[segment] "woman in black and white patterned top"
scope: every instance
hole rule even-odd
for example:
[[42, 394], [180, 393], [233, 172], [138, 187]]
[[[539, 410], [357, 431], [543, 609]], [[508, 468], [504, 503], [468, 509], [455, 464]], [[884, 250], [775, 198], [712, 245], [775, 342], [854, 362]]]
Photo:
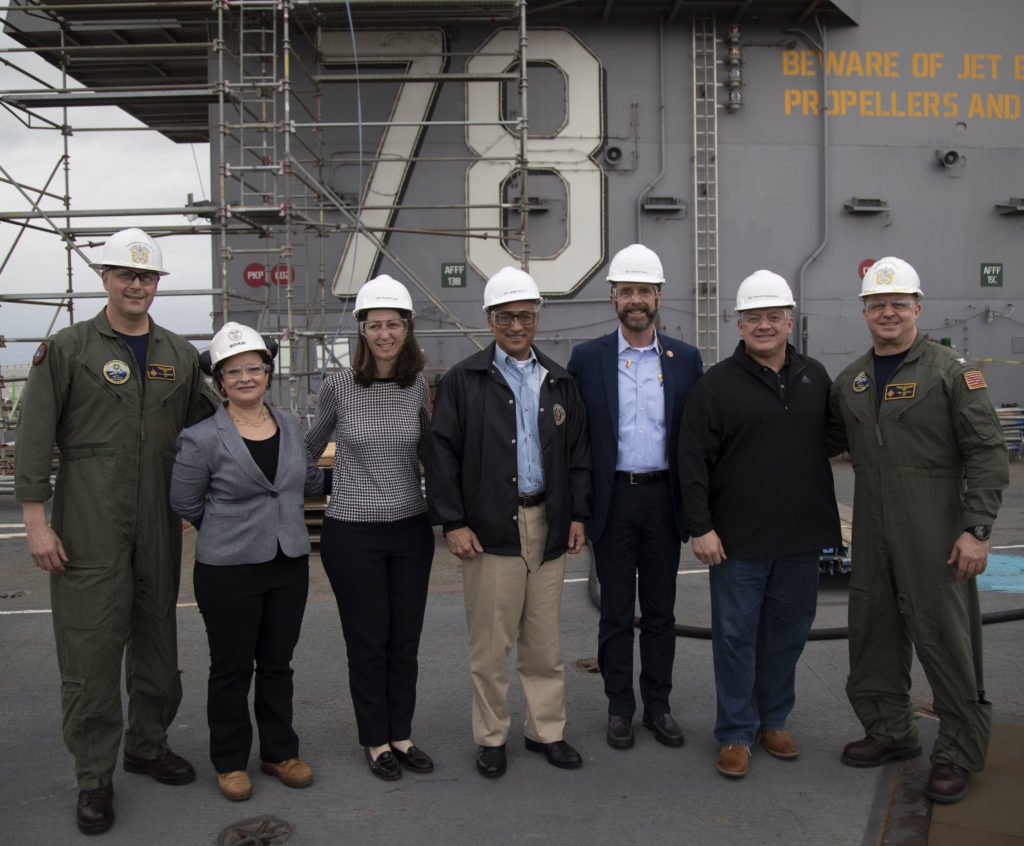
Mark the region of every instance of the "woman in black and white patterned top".
[[428, 388], [421, 372], [425, 361], [414, 336], [412, 300], [403, 284], [385, 275], [368, 281], [357, 294], [354, 312], [359, 328], [352, 368], [328, 375], [321, 386], [315, 418], [305, 440], [309, 453], [318, 458], [333, 435], [336, 442], [332, 491], [322, 531], [321, 556], [336, 598], [347, 649], [350, 685], [359, 737], [372, 773], [388, 781], [401, 777], [401, 765], [418, 774], [433, 771], [433, 761], [411, 742], [418, 667], [417, 657], [435, 541], [421, 487], [419, 455], [427, 426]]

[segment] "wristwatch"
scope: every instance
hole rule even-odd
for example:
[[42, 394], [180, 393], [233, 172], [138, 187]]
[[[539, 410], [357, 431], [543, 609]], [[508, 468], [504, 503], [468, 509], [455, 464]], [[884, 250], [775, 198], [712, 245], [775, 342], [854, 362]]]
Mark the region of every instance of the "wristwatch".
[[991, 534], [991, 525], [977, 525], [965, 528], [965, 532], [969, 533], [979, 541], [985, 541], [989, 539]]

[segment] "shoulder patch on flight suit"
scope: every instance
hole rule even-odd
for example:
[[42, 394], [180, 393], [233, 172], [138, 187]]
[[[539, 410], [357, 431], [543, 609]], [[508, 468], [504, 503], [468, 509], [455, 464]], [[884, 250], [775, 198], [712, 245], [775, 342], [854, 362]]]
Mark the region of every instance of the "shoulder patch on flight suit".
[[32, 364], [35, 365], [42, 363], [45, 358], [47, 351], [47, 345], [45, 343], [40, 343], [35, 352], [32, 359]]
[[865, 372], [863, 370], [855, 376], [852, 385], [853, 392], [860, 393], [866, 390], [869, 386], [869, 380]]
[[553, 415], [556, 426], [559, 426], [563, 424], [566, 418], [566, 414], [565, 410], [561, 405], [556, 403], [553, 407]]
[[885, 400], [911, 399], [915, 397], [917, 384], [915, 383], [904, 383], [900, 384], [887, 384], [884, 396]]
[[102, 371], [105, 379], [112, 384], [123, 384], [130, 378], [130, 370], [128, 366], [124, 361], [117, 359], [113, 359], [104, 364]]
[[147, 377], [152, 380], [157, 380], [176, 381], [176, 371], [174, 365], [153, 364], [147, 364]]
[[983, 374], [977, 370], [972, 370], [963, 374], [967, 388], [972, 391], [988, 387]]

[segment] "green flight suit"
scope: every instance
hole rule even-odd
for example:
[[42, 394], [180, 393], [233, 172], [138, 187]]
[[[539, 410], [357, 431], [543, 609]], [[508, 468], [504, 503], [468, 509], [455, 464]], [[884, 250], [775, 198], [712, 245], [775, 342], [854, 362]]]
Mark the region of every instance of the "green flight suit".
[[[125, 750], [146, 758], [155, 758], [166, 745], [166, 733], [181, 700], [176, 637], [176, 603], [180, 579], [181, 523], [167, 502], [178, 432], [213, 413], [217, 400], [203, 380], [195, 349], [183, 339], [150, 322], [146, 372], [141, 374], [130, 347], [111, 330], [104, 311], [94, 318], [71, 326], [51, 337], [37, 351], [23, 397], [15, 450], [15, 499], [40, 503], [54, 496], [51, 523], [69, 558], [64, 574], [50, 574], [51, 601], [61, 684], [64, 742], [75, 759], [79, 789], [91, 789], [111, 783], [123, 727], [120, 688], [123, 659], [129, 700]], [[49, 483], [54, 443], [61, 449], [55, 491]]]
[[912, 747], [919, 743], [909, 691], [913, 643], [933, 693], [941, 725], [931, 761], [951, 762], [973, 772], [984, 769], [992, 708], [984, 698], [981, 624], [976, 580], [958, 581], [955, 566], [946, 564], [956, 540], [967, 526], [994, 523], [1008, 479], [1008, 456], [998, 418], [982, 375], [960, 355], [919, 335], [886, 386], [884, 399], [878, 404], [871, 352], [847, 366], [832, 385], [832, 410], [840, 416], [855, 470], [853, 562], [849, 593], [849, 673], [847, 695], [867, 734], [885, 746]]

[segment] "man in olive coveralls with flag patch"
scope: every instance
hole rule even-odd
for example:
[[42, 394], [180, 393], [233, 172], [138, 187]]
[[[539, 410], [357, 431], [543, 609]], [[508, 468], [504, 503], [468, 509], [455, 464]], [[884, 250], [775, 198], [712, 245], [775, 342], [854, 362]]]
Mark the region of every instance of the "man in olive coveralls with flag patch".
[[[202, 379], [195, 349], [180, 337], [157, 326], [147, 315], [163, 270], [160, 248], [140, 229], [127, 229], [110, 236], [98, 265], [108, 297], [105, 309], [92, 319], [64, 329], [38, 347], [24, 394], [15, 447], [15, 498], [22, 503], [29, 550], [37, 566], [50, 573], [51, 601], [61, 685], [64, 741], [75, 758], [78, 787], [77, 822], [82, 833], [93, 834], [108, 830], [114, 821], [112, 779], [123, 728], [120, 691], [122, 659], [129, 699], [123, 768], [169, 784], [185, 784], [196, 778], [192, 766], [167, 748], [167, 731], [181, 700], [176, 641], [176, 603], [180, 577], [181, 524], [167, 503], [177, 433], [213, 413], [217, 401]], [[55, 490], [49, 482], [55, 442], [61, 452]], [[44, 502], [53, 494], [52, 527], [47, 524]]]
[[990, 535], [1008, 479], [1008, 459], [1001, 428], [982, 373], [953, 350], [930, 341], [916, 330], [922, 295], [918, 274], [906, 261], [892, 257], [880, 259], [866, 272], [860, 297], [874, 348], [845, 369], [832, 384], [832, 407], [842, 422], [856, 477], [849, 611], [850, 672], [846, 693], [868, 736], [845, 746], [841, 761], [849, 766], [868, 767], [917, 755], [921, 752], [909, 688], [913, 644], [931, 687], [940, 724], [925, 795], [939, 803], [956, 803], [968, 793], [968, 774], [985, 769], [992, 705], [985, 699], [977, 576], [986, 568]]

